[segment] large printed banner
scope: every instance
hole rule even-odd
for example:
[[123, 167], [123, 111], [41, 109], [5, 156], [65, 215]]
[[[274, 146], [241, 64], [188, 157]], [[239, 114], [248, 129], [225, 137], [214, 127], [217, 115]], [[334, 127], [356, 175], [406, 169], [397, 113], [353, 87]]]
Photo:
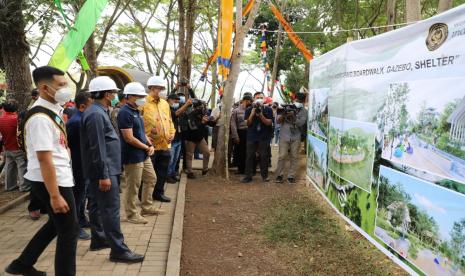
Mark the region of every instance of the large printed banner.
[[311, 89], [308, 131], [308, 177], [340, 213], [353, 223], [367, 238], [412, 274], [427, 275], [465, 275], [465, 5], [410, 26], [369, 39], [349, 43], [313, 60], [311, 64], [310, 85]]

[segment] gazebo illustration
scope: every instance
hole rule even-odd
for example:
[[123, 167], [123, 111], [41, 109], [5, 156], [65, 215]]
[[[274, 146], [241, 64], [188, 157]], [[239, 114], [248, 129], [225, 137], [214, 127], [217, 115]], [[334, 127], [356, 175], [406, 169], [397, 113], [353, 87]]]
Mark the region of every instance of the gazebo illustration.
[[447, 121], [447, 122], [451, 124], [450, 132], [450, 136], [451, 140], [457, 141], [463, 148], [465, 145], [465, 96], [460, 103], [459, 101], [459, 103], [456, 108], [449, 117]]

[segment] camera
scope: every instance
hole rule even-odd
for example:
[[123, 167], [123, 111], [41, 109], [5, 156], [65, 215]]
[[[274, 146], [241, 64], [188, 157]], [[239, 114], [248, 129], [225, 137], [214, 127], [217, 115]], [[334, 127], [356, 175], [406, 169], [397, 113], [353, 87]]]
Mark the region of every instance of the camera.
[[191, 114], [194, 116], [198, 116], [202, 117], [208, 115], [208, 112], [206, 102], [201, 100], [197, 99], [194, 98], [192, 101], [192, 110], [190, 114]]
[[255, 113], [258, 115], [262, 113], [262, 108], [263, 108], [262, 104], [257, 103], [253, 103], [252, 106], [254, 109], [255, 107]]

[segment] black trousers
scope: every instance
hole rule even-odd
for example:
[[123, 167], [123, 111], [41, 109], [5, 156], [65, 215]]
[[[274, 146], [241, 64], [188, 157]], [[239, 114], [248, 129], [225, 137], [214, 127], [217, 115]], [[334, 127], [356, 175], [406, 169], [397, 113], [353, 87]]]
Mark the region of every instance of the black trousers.
[[170, 150], [160, 150], [155, 152], [154, 154], [151, 158], [157, 178], [154, 191], [153, 192], [153, 196], [158, 195], [164, 195], [164, 188], [168, 172], [168, 167], [170, 162], [171, 154]]
[[235, 144], [234, 147], [234, 160], [235, 160], [238, 167], [238, 171], [241, 173], [245, 173], [246, 161], [247, 141], [247, 129], [239, 129], [237, 130], [240, 141], [239, 144]]
[[75, 186], [73, 187], [73, 191], [75, 199], [76, 210], [79, 224], [81, 228], [86, 224], [85, 209], [85, 205], [87, 193], [87, 186], [88, 181], [80, 177], [75, 177]]
[[[47, 211], [45, 207], [40, 200], [36, 195], [32, 193], [32, 189], [30, 193], [30, 198], [28, 206], [28, 210], [29, 212], [33, 211], [37, 211], [40, 210], [40, 212], [44, 214], [48, 212]], [[32, 182], [27, 179], [24, 178], [24, 182]], [[31, 186], [32, 183], [30, 183]]]
[[33, 266], [37, 261], [39, 257], [54, 238], [57, 237], [55, 260], [55, 274], [61, 276], [76, 275], [76, 251], [79, 228], [77, 220], [76, 211], [72, 187], [59, 187], [60, 193], [67, 203], [71, 210], [65, 214], [55, 214], [50, 204], [50, 197], [43, 182], [31, 182], [31, 189], [32, 193], [46, 208], [49, 218], [46, 224], [43, 225], [27, 245], [20, 256], [14, 262], [20, 266], [28, 268]]
[[100, 245], [109, 243], [111, 250], [110, 255], [119, 254], [130, 251], [126, 244], [124, 242], [124, 238], [120, 224], [120, 204], [119, 181], [119, 176], [110, 176], [111, 184], [110, 190], [106, 192], [99, 191], [99, 180], [91, 180], [89, 184], [89, 219], [91, 227], [91, 244]]
[[257, 141], [255, 142], [251, 141], [247, 141], [246, 160], [246, 164], [245, 173], [247, 177], [253, 177], [253, 168], [255, 167], [254, 163], [255, 163], [257, 149], [260, 156], [260, 170], [262, 178], [267, 178], [268, 176], [269, 152], [270, 154], [269, 147], [270, 140], [265, 140], [261, 141]]

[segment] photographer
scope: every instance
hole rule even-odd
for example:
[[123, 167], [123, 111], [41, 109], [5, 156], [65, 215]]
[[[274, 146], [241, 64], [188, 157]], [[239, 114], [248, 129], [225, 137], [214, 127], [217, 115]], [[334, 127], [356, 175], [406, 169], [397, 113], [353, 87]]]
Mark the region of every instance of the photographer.
[[300, 99], [299, 99], [293, 104], [284, 106], [284, 110], [277, 120], [281, 125], [279, 141], [279, 154], [278, 163], [276, 171], [276, 182], [281, 183], [284, 181], [283, 172], [286, 160], [290, 151], [290, 163], [288, 175], [288, 183], [296, 183], [295, 174], [298, 167], [298, 156], [303, 128], [306, 124], [307, 116], [307, 111], [304, 107]]
[[244, 183], [248, 183], [252, 181], [252, 175], [257, 148], [260, 155], [260, 169], [262, 178], [264, 182], [269, 182], [268, 171], [268, 164], [270, 151], [269, 150], [269, 146], [272, 136], [273, 110], [269, 107], [263, 105], [264, 95], [261, 91], [254, 94], [254, 101], [253, 105], [247, 108], [243, 117], [247, 120], [247, 141], [245, 177], [242, 181]]
[[185, 170], [188, 178], [192, 179], [196, 177], [192, 170], [192, 160], [196, 146], [199, 148], [203, 156], [203, 164], [202, 175], [206, 175], [208, 172], [209, 159], [210, 155], [208, 145], [203, 135], [208, 131], [207, 125], [215, 125], [215, 120], [207, 115], [208, 113], [205, 102], [192, 97], [192, 92], [185, 96], [189, 97], [184, 105], [176, 111], [176, 115], [179, 116], [179, 124], [181, 131], [181, 135], [185, 142], [186, 162]]

